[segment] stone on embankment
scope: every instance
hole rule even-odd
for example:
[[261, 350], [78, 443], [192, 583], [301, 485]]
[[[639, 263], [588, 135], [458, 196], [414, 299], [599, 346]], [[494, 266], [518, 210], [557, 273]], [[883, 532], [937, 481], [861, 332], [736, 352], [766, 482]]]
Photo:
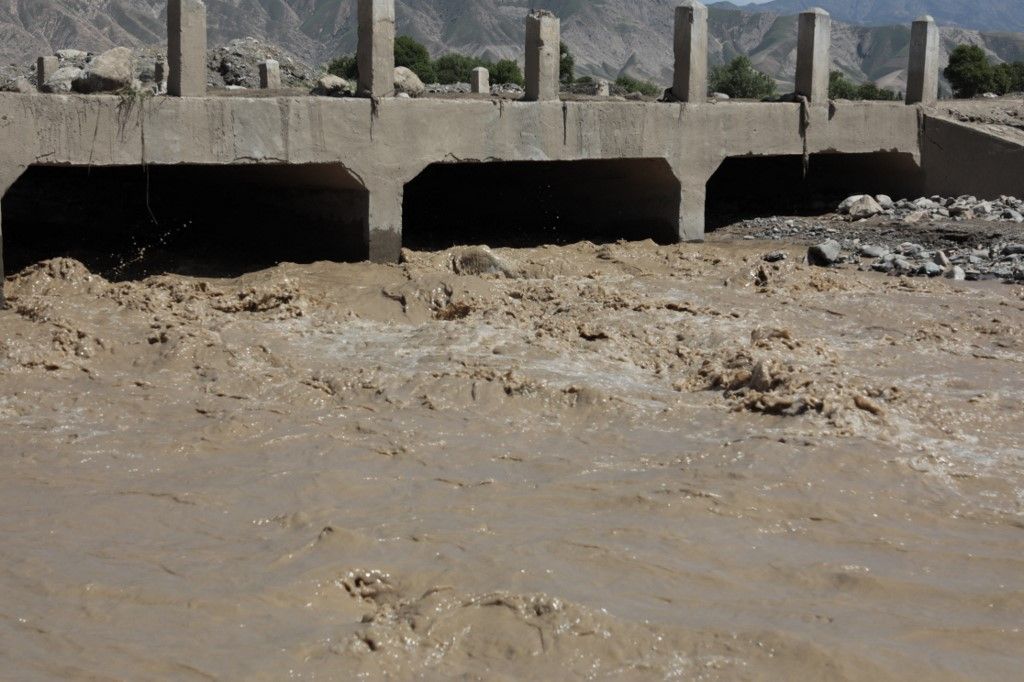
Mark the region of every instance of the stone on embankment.
[[355, 91], [355, 86], [353, 83], [335, 75], [325, 75], [318, 79], [316, 84], [311, 94], [320, 96], [339, 97], [344, 97], [353, 95]]
[[888, 254], [889, 250], [884, 247], [872, 245], [861, 245], [858, 250], [859, 255], [866, 258], [881, 258]]
[[73, 66], [65, 66], [60, 68], [45, 82], [41, 88], [42, 92], [55, 94], [68, 93], [72, 91], [73, 82], [83, 74], [83, 70]]
[[403, 93], [413, 97], [419, 97], [426, 93], [426, 87], [418, 76], [411, 70], [406, 67], [399, 66], [394, 69], [395, 92], [400, 94]]
[[92, 93], [115, 92], [131, 88], [135, 80], [135, 58], [131, 49], [123, 47], [118, 47], [107, 51], [93, 58], [86, 66], [85, 70], [72, 82], [72, 87], [75, 92], [88, 94]]
[[875, 196], [875, 199], [881, 208], [886, 211], [894, 209], [895, 205], [893, 199], [887, 195], [881, 194]]
[[510, 275], [510, 269], [502, 260], [497, 257], [486, 247], [469, 247], [459, 250], [454, 254], [452, 263], [455, 273], [461, 275]]
[[830, 267], [838, 263], [841, 257], [841, 246], [836, 240], [829, 240], [809, 248], [807, 257], [809, 264], [821, 267]]
[[841, 214], [848, 214], [850, 209], [853, 204], [862, 199], [866, 195], [851, 195], [841, 202], [837, 208], [837, 212]]

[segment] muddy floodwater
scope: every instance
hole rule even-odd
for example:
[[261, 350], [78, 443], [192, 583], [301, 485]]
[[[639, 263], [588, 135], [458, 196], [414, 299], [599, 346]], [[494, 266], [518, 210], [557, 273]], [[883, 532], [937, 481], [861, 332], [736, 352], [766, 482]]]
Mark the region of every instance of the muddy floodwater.
[[74, 260], [49, 260], [9, 278], [10, 310], [0, 313], [0, 677], [4, 680], [288, 680], [415, 679], [518, 680], [1020, 680], [1024, 671], [1024, 288], [1000, 283], [915, 279], [801, 264], [804, 247], [788, 246], [788, 260], [766, 264], [760, 256], [780, 245], [744, 241], [698, 245], [610, 244], [474, 252], [407, 253], [403, 265], [285, 265], [229, 280], [166, 275], [111, 283]]

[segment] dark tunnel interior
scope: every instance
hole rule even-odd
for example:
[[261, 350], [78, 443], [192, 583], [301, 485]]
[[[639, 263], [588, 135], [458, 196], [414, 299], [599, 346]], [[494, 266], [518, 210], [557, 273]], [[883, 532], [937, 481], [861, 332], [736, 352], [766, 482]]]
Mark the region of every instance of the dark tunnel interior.
[[923, 173], [911, 154], [881, 152], [862, 154], [810, 154], [806, 175], [804, 174], [803, 157], [799, 155], [727, 158], [707, 183], [706, 212], [706, 227], [708, 231], [743, 219], [778, 215], [805, 216], [819, 215], [834, 211], [839, 202], [853, 194], [887, 194], [896, 199], [920, 194]]
[[504, 247], [527, 247], [548, 244], [567, 244], [581, 241], [602, 242], [651, 239], [665, 244], [677, 241], [682, 187], [665, 159], [626, 159], [612, 160], [441, 163], [431, 165], [405, 187], [403, 202], [403, 246], [415, 249], [442, 249], [456, 245], [479, 244]]
[[197, 276], [230, 277], [285, 262], [344, 261], [364, 259], [368, 202], [366, 190], [339, 164], [273, 165], [81, 167], [31, 166], [8, 191], [2, 202], [3, 253], [8, 274], [41, 260], [61, 256], [79, 259], [92, 271], [113, 280], [133, 279], [166, 272]]

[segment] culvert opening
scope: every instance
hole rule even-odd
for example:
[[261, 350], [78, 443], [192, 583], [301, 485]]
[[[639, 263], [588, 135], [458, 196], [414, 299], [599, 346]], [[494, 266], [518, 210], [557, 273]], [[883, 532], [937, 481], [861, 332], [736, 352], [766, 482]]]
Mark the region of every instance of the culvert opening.
[[839, 202], [853, 194], [886, 194], [896, 198], [918, 195], [922, 185], [922, 171], [911, 154], [881, 152], [861, 154], [814, 154], [810, 156], [806, 177], [803, 168], [803, 157], [799, 155], [727, 158], [707, 183], [706, 210], [706, 230], [711, 230], [745, 219], [778, 215], [801, 216], [820, 215], [834, 211]]
[[74, 167], [30, 166], [2, 198], [3, 253], [9, 274], [41, 260], [62, 256], [80, 259], [90, 270], [113, 280], [134, 279], [164, 272], [197, 276], [232, 277], [285, 262], [348, 261], [366, 258], [367, 190], [342, 166], [333, 163], [302, 165]]
[[626, 240], [652, 239], [662, 244], [678, 241], [681, 185], [664, 159], [625, 159], [556, 162], [539, 161], [432, 164], [405, 186], [403, 202], [403, 245], [415, 249], [443, 249], [458, 245], [485, 244], [490, 246], [519, 247], [573, 243], [586, 240], [599, 243]]

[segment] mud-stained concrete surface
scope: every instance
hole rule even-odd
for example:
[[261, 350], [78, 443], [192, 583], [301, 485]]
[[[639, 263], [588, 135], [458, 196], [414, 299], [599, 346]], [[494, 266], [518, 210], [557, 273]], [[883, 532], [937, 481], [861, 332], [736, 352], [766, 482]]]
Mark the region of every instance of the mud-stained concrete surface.
[[[230, 281], [167, 276], [113, 284], [71, 260], [45, 261], [8, 279], [11, 310], [0, 313], [0, 657], [5, 679], [365, 679], [1008, 680], [1020, 677], [1024, 647], [1024, 370], [1024, 288], [999, 283], [899, 278], [855, 269], [821, 270], [800, 263], [806, 246], [740, 241], [664, 247], [643, 243], [472, 252], [407, 253], [404, 265], [285, 265]], [[790, 258], [766, 264], [761, 255], [781, 247]]]

